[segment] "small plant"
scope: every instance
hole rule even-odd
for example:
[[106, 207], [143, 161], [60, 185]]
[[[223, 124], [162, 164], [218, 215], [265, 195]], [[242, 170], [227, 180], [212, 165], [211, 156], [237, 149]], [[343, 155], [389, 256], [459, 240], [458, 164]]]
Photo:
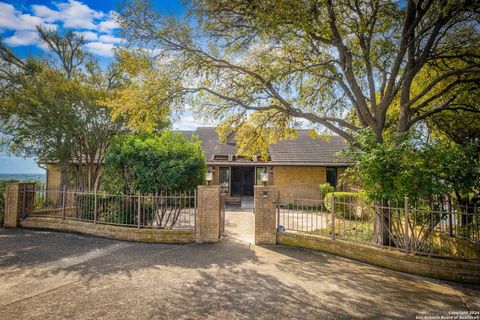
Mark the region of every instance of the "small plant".
[[329, 193], [334, 192], [335, 188], [328, 183], [324, 183], [319, 185], [320, 194], [322, 199]]

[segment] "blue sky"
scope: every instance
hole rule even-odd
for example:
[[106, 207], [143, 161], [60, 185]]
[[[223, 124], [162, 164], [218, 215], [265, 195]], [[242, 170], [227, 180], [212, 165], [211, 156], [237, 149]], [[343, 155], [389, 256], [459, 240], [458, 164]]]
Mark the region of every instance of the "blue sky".
[[[22, 0], [16, 1], [0, 0], [0, 37], [13, 51], [23, 57], [42, 54], [45, 46], [40, 42], [35, 30], [36, 24], [59, 30], [71, 30], [82, 34], [86, 42], [85, 49], [98, 57], [102, 63], [107, 63], [112, 57], [112, 48], [117, 45], [121, 45], [118, 25], [114, 19], [114, 13], [118, 6], [119, 1], [99, 0]], [[39, 168], [33, 159], [26, 159], [0, 152], [0, 173], [40, 173], [44, 170]], [[182, 0], [161, 0], [152, 2], [155, 7], [165, 15], [180, 15], [184, 13], [185, 9], [182, 4]], [[193, 116], [187, 112], [182, 116], [180, 121], [174, 124], [174, 129], [193, 129], [202, 124], [194, 120]]]

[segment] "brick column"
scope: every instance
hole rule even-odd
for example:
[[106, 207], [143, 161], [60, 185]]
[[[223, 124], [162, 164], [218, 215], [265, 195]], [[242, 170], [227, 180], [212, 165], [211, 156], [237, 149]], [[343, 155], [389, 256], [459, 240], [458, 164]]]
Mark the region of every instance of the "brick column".
[[[23, 212], [24, 213], [29, 214], [33, 212], [35, 200], [35, 183], [10, 183], [6, 185], [5, 196], [5, 215], [4, 226], [6, 227], [15, 228], [19, 225], [19, 220]], [[24, 190], [26, 191], [24, 195]]]
[[276, 244], [276, 231], [277, 225], [276, 218], [277, 190], [275, 186], [254, 186], [255, 193], [254, 202], [255, 226], [255, 244]]
[[221, 195], [221, 190], [220, 186], [197, 186], [197, 207], [195, 220], [196, 226], [196, 243], [214, 243], [219, 241], [220, 235]]

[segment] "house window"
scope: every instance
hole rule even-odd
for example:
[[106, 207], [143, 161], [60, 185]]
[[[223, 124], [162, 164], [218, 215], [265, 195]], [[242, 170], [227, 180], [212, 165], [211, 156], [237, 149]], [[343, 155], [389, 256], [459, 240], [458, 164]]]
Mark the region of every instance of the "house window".
[[327, 167], [326, 172], [326, 179], [329, 184], [335, 188], [336, 188], [337, 184], [337, 168], [335, 167]]
[[220, 167], [219, 170], [219, 182], [221, 187], [224, 188], [227, 193], [229, 192], [229, 184], [230, 172], [230, 168], [228, 167]]
[[267, 168], [265, 167], [256, 167], [256, 185], [263, 185], [263, 182], [261, 180], [261, 174], [267, 172]]

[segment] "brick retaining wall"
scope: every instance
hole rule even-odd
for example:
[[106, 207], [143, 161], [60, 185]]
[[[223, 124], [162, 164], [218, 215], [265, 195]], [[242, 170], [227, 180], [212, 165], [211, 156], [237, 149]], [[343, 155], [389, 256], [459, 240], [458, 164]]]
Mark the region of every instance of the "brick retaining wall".
[[277, 232], [277, 244], [299, 247], [317, 250], [373, 264], [379, 266], [399, 271], [446, 280], [480, 284], [480, 263], [474, 262], [410, 255], [405, 254], [397, 251], [374, 247], [340, 240], [332, 240], [327, 238], [299, 233], [283, 232]]
[[26, 228], [43, 229], [75, 232], [120, 240], [159, 243], [191, 243], [195, 242], [195, 230], [186, 230], [143, 228], [126, 227], [102, 224], [96, 224], [88, 222], [73, 220], [63, 220], [59, 218], [39, 217], [27, 217], [29, 218], [20, 220], [20, 226]]

